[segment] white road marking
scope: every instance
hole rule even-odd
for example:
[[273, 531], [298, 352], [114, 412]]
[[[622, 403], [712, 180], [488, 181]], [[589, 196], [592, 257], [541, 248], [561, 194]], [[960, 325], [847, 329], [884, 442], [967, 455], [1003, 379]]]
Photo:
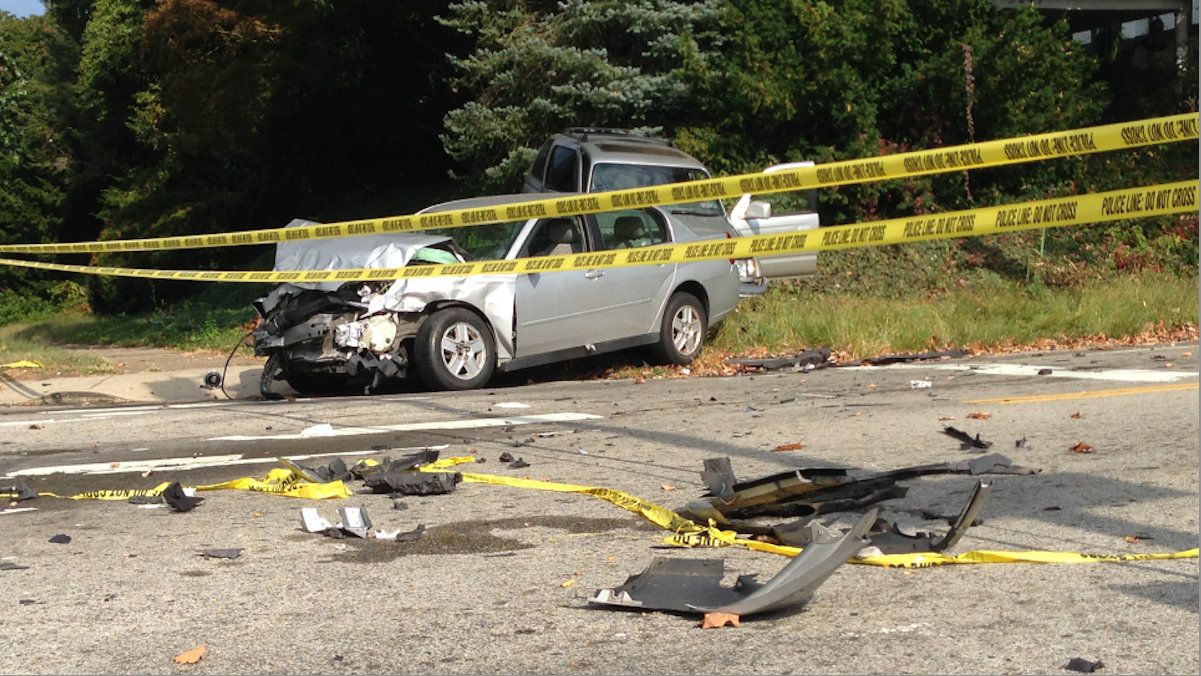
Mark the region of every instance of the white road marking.
[[41, 420], [32, 420], [16, 421], [0, 423], [0, 426], [16, 426], [25, 425], [44, 424], [55, 423], [56, 419], [45, 419]]
[[[0, 515], [7, 514], [12, 514], [16, 513], [33, 511], [37, 511], [37, 508], [27, 507], [29, 508], [10, 508], [0, 511]], [[11, 558], [10, 556], [5, 558]]]
[[[1180, 371], [1129, 369], [1110, 369], [1091, 371], [1074, 371], [1067, 368], [1052, 366], [1009, 364], [975, 364], [970, 366], [951, 364], [896, 364], [884, 366], [872, 366], [846, 367], [853, 370], [868, 370], [895, 369], [952, 371], [985, 375], [1063, 378], [1127, 382], [1169, 383], [1189, 378], [1197, 378], [1199, 373], [1192, 371]], [[1038, 376], [1039, 370], [1050, 369], [1051, 373], [1044, 376]]]
[[[246, 458], [240, 454], [205, 456], [193, 458], [164, 458], [113, 463], [91, 463], [22, 469], [11, 472], [5, 478], [13, 478], [21, 476], [42, 476], [56, 474], [77, 474], [94, 475], [165, 470], [184, 471], [208, 467], [274, 463], [278, 461], [276, 457], [258, 457]], [[327, 457], [376, 455], [393, 452], [402, 453], [412, 453], [424, 450], [445, 450], [447, 445], [389, 449], [325, 453], [284, 456], [287, 460], [296, 461]]]
[[[371, 426], [367, 427], [362, 426], [338, 428], [333, 429], [333, 436], [352, 436], [390, 432], [467, 429], [491, 427], [501, 427], [539, 423], [579, 421], [604, 418], [602, 416], [579, 413], [559, 413], [550, 414], [496, 418], [481, 418], [465, 420]], [[234, 435], [209, 438], [209, 441], [293, 440], [304, 438], [299, 434], [279, 434], [258, 436]]]

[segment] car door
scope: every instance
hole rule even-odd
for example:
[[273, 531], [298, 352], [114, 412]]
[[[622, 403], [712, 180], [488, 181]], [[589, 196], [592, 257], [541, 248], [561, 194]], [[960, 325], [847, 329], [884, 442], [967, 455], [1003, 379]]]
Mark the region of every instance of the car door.
[[[590, 270], [571, 270], [562, 272], [535, 273], [518, 276], [515, 301], [515, 354], [519, 358], [598, 342], [594, 336], [596, 313], [602, 302], [602, 294], [598, 288], [598, 277]], [[514, 258], [523, 258], [589, 252], [590, 247], [582, 217], [559, 218], [541, 219], [526, 231], [526, 237], [514, 243]], [[577, 243], [564, 250], [556, 251], [548, 233], [555, 221], [571, 221], [578, 236]]]

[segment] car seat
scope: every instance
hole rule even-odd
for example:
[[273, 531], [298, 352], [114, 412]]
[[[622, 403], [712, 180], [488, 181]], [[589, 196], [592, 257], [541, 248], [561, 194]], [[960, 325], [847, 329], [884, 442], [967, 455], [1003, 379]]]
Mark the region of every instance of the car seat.
[[623, 216], [616, 219], [614, 226], [614, 248], [618, 249], [642, 247], [651, 245], [652, 241], [648, 234], [642, 219], [636, 216]]
[[546, 227], [547, 234], [550, 244], [546, 249], [536, 254], [538, 256], [559, 256], [582, 252], [582, 244], [577, 227], [571, 219], [558, 218], [549, 222]]

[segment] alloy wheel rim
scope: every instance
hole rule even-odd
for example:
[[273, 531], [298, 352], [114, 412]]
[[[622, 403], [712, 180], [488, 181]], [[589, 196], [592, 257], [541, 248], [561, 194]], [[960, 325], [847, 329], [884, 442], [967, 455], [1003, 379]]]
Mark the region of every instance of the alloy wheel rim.
[[451, 375], [462, 380], [470, 380], [476, 377], [482, 372], [488, 357], [488, 351], [482, 335], [474, 326], [464, 322], [458, 322], [447, 328], [441, 336], [440, 349], [444, 366]]
[[692, 305], [683, 305], [675, 314], [672, 320], [672, 339], [674, 347], [682, 354], [691, 355], [699, 349], [702, 336], [701, 321], [699, 313]]

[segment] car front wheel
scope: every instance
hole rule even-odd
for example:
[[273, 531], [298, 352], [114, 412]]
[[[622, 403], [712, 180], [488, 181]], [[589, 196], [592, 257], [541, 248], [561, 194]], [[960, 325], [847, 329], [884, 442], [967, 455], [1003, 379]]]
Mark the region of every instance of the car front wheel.
[[434, 312], [419, 328], [416, 339], [416, 369], [427, 386], [448, 390], [466, 390], [482, 386], [489, 380], [496, 366], [497, 355], [490, 329], [479, 316], [461, 307], [454, 307]]
[[654, 346], [655, 355], [660, 362], [687, 365], [698, 355], [704, 343], [707, 327], [706, 313], [703, 304], [692, 294], [681, 292], [672, 296], [665, 309], [658, 342]]

